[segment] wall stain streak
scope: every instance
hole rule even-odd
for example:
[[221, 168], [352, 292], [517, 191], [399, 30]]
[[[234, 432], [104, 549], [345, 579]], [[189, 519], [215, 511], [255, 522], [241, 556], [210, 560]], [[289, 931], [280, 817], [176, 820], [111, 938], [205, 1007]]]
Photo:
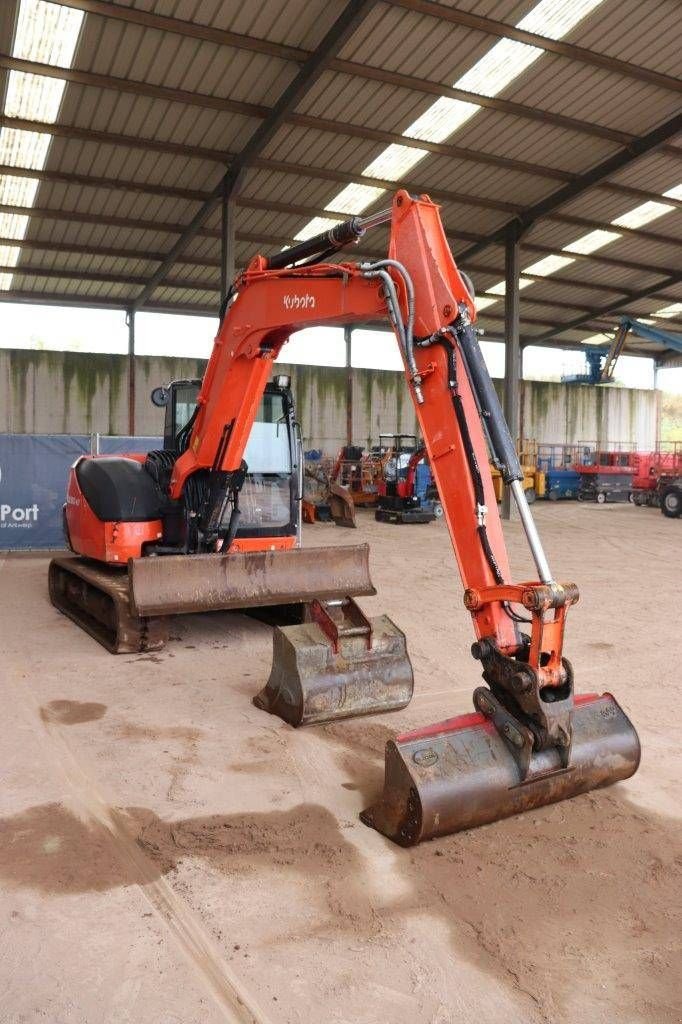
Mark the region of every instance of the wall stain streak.
[[[125, 435], [127, 431], [127, 357], [123, 355], [0, 349], [0, 431], [81, 434], [95, 432]], [[656, 401], [654, 392], [609, 386], [563, 385], [557, 382], [524, 381], [522, 425], [526, 438], [553, 444], [587, 442], [635, 444], [643, 450], [656, 447]], [[333, 456], [346, 441], [346, 368], [283, 364], [274, 364], [272, 372], [290, 374], [306, 449], [318, 448]], [[416, 419], [403, 372], [353, 368], [354, 388], [353, 443], [367, 445], [377, 443], [379, 433], [415, 433]], [[136, 421], [139, 435], [157, 436], [163, 433], [163, 411], [152, 406], [148, 396], [152, 388], [176, 379], [201, 378], [207, 362], [203, 359], [163, 356], [137, 356], [137, 382]], [[501, 399], [503, 381], [493, 381]]]

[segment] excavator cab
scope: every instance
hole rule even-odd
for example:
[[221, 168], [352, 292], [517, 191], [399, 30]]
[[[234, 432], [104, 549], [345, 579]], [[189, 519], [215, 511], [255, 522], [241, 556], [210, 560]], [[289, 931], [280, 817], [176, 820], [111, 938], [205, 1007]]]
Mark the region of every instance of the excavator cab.
[[[282, 373], [266, 384], [244, 454], [247, 471], [240, 493], [240, 518], [235, 538], [293, 537], [299, 547], [301, 532], [300, 499], [302, 492], [301, 478], [303, 463], [302, 443], [295, 416], [290, 377]], [[168, 386], [154, 389], [151, 397], [154, 405], [165, 408], [164, 437], [164, 451], [174, 451], [182, 447], [184, 433], [190, 428], [197, 409], [197, 399], [202, 383], [200, 379], [185, 379], [171, 382]]]

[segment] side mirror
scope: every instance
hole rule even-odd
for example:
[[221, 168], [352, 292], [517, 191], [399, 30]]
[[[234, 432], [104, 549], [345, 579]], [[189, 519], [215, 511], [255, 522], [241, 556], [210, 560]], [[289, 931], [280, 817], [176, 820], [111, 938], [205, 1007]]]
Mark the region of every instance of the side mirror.
[[151, 402], [157, 407], [162, 408], [167, 406], [170, 400], [170, 389], [163, 387], [156, 387], [151, 393]]

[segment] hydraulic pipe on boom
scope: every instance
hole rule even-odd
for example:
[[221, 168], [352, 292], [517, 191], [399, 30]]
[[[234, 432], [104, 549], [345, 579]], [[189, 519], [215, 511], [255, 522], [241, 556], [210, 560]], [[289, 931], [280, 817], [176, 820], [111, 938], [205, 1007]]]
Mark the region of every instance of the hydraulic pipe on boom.
[[[393, 326], [403, 358], [407, 380], [444, 511], [476, 636], [472, 652], [481, 663], [485, 685], [473, 693], [477, 713], [398, 737], [387, 745], [385, 791], [378, 803], [363, 814], [363, 820], [404, 845], [479, 824], [626, 778], [636, 770], [640, 748], [635, 731], [611, 694], [574, 699], [572, 666], [562, 653], [566, 613], [579, 598], [576, 585], [554, 581], [522, 488], [522, 471], [477, 340], [474, 300], [452, 257], [436, 206], [426, 197], [414, 198], [399, 190], [390, 210], [365, 218], [354, 218], [268, 259], [257, 255], [234, 283], [198, 399], [198, 409], [188, 447], [174, 464], [170, 484], [171, 498], [180, 499], [194, 473], [210, 469], [212, 485], [202, 529], [217, 536], [227, 508], [237, 512], [244, 449], [272, 363], [291, 333], [304, 327], [344, 325], [387, 318]], [[488, 465], [488, 445], [505, 482], [512, 490], [540, 580], [512, 584], [508, 559]], [[391, 219], [389, 257], [374, 263], [324, 263], [325, 258]]]

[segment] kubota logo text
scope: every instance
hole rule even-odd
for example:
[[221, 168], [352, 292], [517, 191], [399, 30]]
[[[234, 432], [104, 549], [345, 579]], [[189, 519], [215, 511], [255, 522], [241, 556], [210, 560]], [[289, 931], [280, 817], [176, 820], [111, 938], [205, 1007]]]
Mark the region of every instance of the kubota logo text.
[[316, 301], [314, 296], [309, 294], [301, 295], [294, 295], [288, 294], [283, 296], [283, 302], [285, 310], [297, 310], [314, 309], [316, 305]]

